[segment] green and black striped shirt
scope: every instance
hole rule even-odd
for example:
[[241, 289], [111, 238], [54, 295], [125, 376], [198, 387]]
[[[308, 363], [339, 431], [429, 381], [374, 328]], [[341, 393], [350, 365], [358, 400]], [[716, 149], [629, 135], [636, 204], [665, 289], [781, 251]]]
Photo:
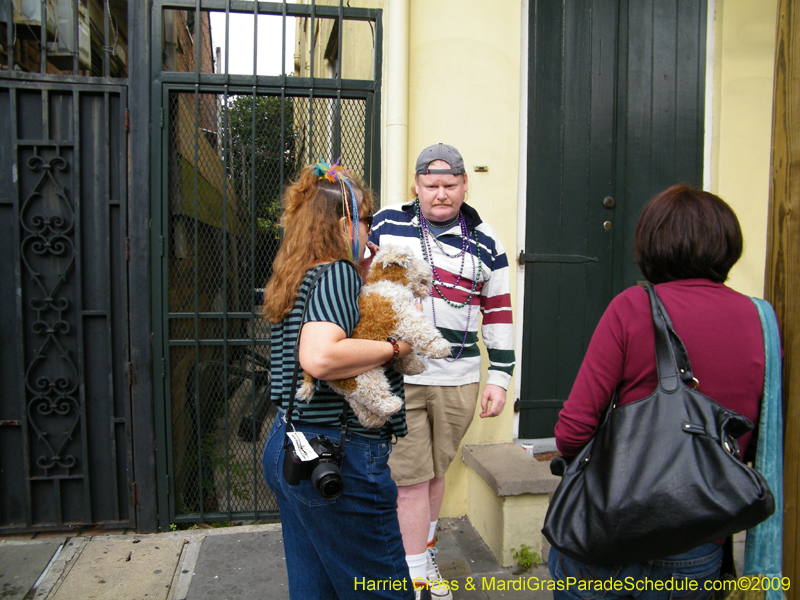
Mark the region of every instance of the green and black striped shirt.
[[[303, 322], [331, 322], [342, 328], [350, 337], [359, 319], [358, 297], [362, 284], [362, 280], [353, 265], [346, 261], [337, 261], [320, 277], [310, 295]], [[322, 266], [310, 268], [301, 284], [293, 307], [283, 320], [271, 326], [271, 401], [283, 412], [287, 411], [293, 370], [295, 366], [294, 352], [306, 298], [312, 278]], [[314, 397], [308, 402], [294, 400], [293, 422], [301, 431], [303, 423], [339, 428], [344, 399], [335, 392], [323, 381], [318, 381]], [[369, 438], [389, 439], [393, 436], [401, 437], [406, 435], [407, 431], [404, 407], [379, 429], [367, 429], [360, 424], [348, 405], [348, 431]], [[386, 373], [392, 392], [404, 399], [403, 377], [391, 368], [387, 368]], [[303, 379], [303, 369], [299, 367], [298, 388]]]

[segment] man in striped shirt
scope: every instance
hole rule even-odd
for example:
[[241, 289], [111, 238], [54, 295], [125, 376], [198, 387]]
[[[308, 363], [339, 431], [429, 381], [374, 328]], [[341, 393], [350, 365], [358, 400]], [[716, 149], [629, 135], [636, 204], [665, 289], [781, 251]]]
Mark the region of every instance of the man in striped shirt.
[[434, 275], [434, 289], [421, 308], [452, 345], [451, 358], [426, 360], [427, 370], [419, 376], [406, 376], [406, 410], [409, 433], [396, 444], [389, 461], [393, 478], [398, 486], [398, 515], [412, 581], [420, 577], [429, 581], [432, 597], [442, 600], [452, 597], [438, 572], [434, 558], [435, 529], [444, 493], [444, 476], [474, 415], [481, 379], [481, 353], [477, 344], [479, 326], [489, 359], [488, 376], [481, 399], [481, 417], [496, 417], [503, 409], [515, 362], [508, 259], [496, 232], [464, 201], [468, 188], [468, 180], [461, 154], [450, 145], [436, 144], [423, 150], [417, 160], [415, 171], [416, 200], [386, 207], [376, 213], [370, 240], [374, 245], [406, 245], [431, 265]]

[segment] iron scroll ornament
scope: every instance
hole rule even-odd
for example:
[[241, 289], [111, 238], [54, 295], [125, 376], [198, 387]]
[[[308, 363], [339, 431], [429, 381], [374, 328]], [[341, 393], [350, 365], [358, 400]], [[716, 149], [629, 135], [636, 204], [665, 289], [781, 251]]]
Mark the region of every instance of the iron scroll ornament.
[[30, 324], [26, 355], [27, 420], [40, 443], [37, 448], [31, 448], [31, 456], [47, 478], [55, 468], [68, 472], [78, 464], [78, 459], [72, 454], [65, 452], [81, 421], [79, 396], [80, 378], [77, 367], [67, 347], [74, 328], [69, 319], [76, 319], [73, 307], [65, 289], [75, 266], [75, 209], [68, 196], [67, 188], [59, 182], [59, 174], [69, 173], [68, 161], [60, 155], [47, 159], [39, 154], [39, 148], [34, 148], [34, 155], [26, 161], [30, 173], [41, 173], [20, 209], [21, 242], [20, 255], [25, 269], [23, 291], [27, 293], [26, 321]]

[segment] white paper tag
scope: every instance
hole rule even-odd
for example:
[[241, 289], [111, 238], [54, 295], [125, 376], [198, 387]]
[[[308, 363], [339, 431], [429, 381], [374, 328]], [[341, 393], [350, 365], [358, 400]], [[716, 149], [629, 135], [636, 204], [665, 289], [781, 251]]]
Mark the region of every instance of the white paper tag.
[[318, 458], [318, 454], [312, 449], [303, 433], [298, 431], [293, 432], [288, 432], [287, 434], [294, 446], [294, 450], [295, 452], [302, 462], [310, 461]]

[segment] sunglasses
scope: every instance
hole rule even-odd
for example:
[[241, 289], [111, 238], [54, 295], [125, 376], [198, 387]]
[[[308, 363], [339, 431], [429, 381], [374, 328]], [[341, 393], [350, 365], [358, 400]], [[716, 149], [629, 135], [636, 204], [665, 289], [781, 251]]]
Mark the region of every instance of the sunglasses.
[[373, 223], [374, 217], [371, 215], [365, 217], [361, 217], [359, 220], [367, 225], [369, 231], [370, 230], [371, 230]]

